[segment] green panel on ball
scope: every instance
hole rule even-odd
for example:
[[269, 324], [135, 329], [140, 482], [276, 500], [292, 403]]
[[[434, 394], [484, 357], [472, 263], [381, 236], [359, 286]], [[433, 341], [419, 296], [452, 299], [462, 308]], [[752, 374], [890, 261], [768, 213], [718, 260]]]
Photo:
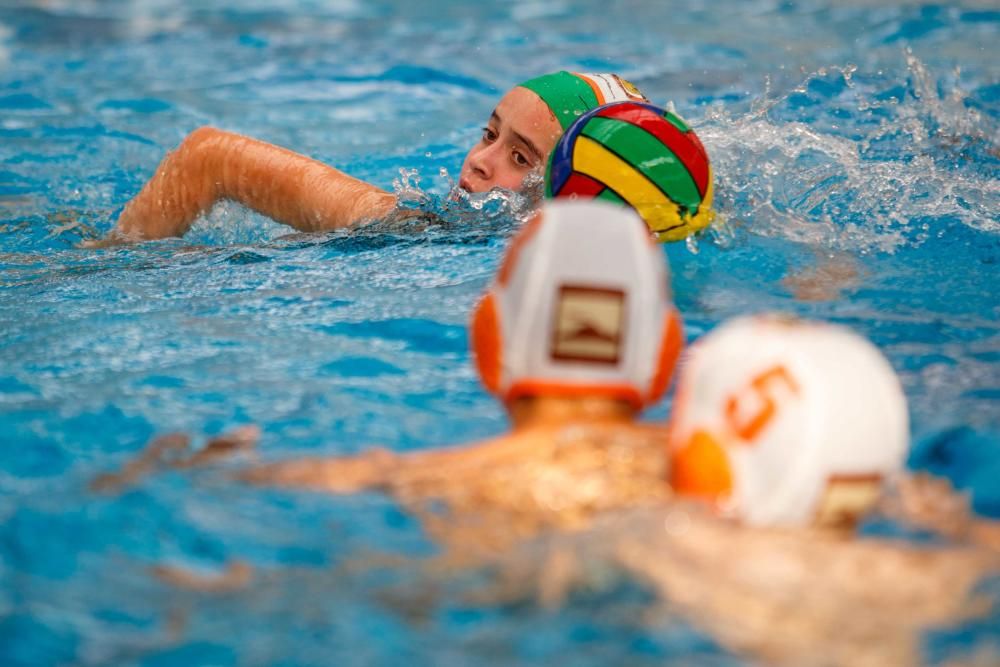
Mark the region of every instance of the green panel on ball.
[[692, 176], [674, 153], [655, 137], [641, 128], [623, 121], [608, 118], [594, 117], [583, 128], [581, 134], [595, 140], [620, 157], [653, 183], [671, 199], [691, 213], [696, 212], [702, 200]]

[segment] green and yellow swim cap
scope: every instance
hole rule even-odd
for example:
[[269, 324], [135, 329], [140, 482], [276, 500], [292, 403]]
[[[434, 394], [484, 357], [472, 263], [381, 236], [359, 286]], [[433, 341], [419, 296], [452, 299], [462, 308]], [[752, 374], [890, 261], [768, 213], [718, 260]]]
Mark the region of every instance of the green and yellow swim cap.
[[556, 117], [564, 131], [581, 115], [601, 105], [621, 101], [649, 101], [634, 84], [612, 73], [574, 73], [566, 71], [560, 71], [531, 79], [518, 85], [537, 94], [546, 104]]

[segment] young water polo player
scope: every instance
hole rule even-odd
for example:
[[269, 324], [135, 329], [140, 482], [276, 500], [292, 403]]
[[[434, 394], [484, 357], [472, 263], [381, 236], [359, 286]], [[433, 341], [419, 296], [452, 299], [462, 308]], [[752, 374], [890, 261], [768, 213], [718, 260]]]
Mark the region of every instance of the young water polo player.
[[[398, 495], [436, 496], [434, 484], [467, 486], [458, 471], [470, 472], [503, 460], [529, 465], [534, 454], [585, 433], [574, 426], [593, 410], [598, 423], [611, 416], [616, 429], [632, 433], [634, 428], [662, 440], [652, 458], [641, 463], [643, 474], [660, 469], [662, 492], [650, 492], [650, 479], [636, 476], [631, 491], [642, 489], [646, 500], [674, 496], [708, 502], [714, 513], [753, 526], [852, 528], [868, 512], [877, 508], [897, 519], [959, 539], [988, 545], [1000, 554], [1000, 523], [970, 517], [967, 500], [952, 491], [946, 482], [925, 476], [907, 477], [903, 471], [909, 440], [906, 400], [892, 367], [871, 343], [843, 328], [784, 317], [762, 316], [729, 322], [696, 343], [685, 360], [668, 429], [634, 423], [637, 411], [663, 393], [681, 345], [679, 320], [671, 307], [661, 336], [652, 337], [659, 315], [648, 321], [621, 314], [619, 322], [641, 354], [624, 358], [606, 348], [607, 359], [627, 363], [617, 376], [602, 374], [594, 359], [560, 352], [556, 345], [564, 312], [576, 316], [576, 294], [565, 276], [577, 275], [582, 284], [600, 285], [621, 268], [612, 267], [606, 276], [585, 263], [593, 260], [584, 249], [555, 250], [555, 232], [586, 227], [572, 223], [572, 212], [596, 226], [615, 217], [611, 208], [580, 203], [547, 205], [545, 219], [553, 222], [532, 224], [551, 231], [546, 236], [529, 227], [514, 241], [495, 282], [474, 315], [473, 332], [478, 369], [485, 385], [505, 402], [513, 419], [514, 433], [480, 445], [399, 456], [380, 450], [356, 458], [300, 461], [259, 468], [249, 478], [343, 492], [383, 487]], [[650, 269], [638, 266], [626, 297], [634, 302], [643, 280], [656, 279]], [[590, 351], [600, 350], [598, 332], [581, 324]], [[545, 275], [543, 296], [533, 296], [523, 285], [540, 282]], [[604, 509], [620, 506], [611, 495], [596, 503]], [[655, 339], [660, 344], [655, 364], [648, 345]], [[590, 308], [610, 308], [595, 296]], [[630, 367], [642, 359], [646, 368]]]
[[[167, 155], [145, 186], [124, 208], [109, 240], [127, 241], [182, 236], [197, 217], [208, 212], [216, 202], [227, 198], [301, 231], [318, 231], [344, 227], [385, 217], [395, 209], [397, 199], [391, 193], [303, 155], [251, 138], [207, 127], [192, 132], [177, 149]], [[479, 142], [469, 151], [461, 168], [459, 186], [469, 192], [484, 192], [497, 187], [518, 191], [530, 174], [540, 175], [558, 138], [580, 115], [603, 104], [623, 100], [646, 100], [634, 85], [612, 74], [574, 74], [565, 71], [544, 75], [518, 85], [502, 97], [490, 117]]]
[[[659, 502], [667, 498], [665, 428], [636, 422], [640, 409], [660, 399], [666, 389], [683, 342], [680, 317], [671, 303], [666, 263], [638, 214], [624, 207], [595, 201], [550, 201], [523, 227], [511, 243], [492, 286], [474, 312], [471, 331], [477, 368], [484, 383], [508, 408], [513, 431], [484, 442], [401, 455], [378, 448], [355, 457], [301, 459], [254, 467], [239, 476], [256, 484], [300, 487], [345, 494], [374, 489], [386, 492], [423, 519], [427, 532], [454, 552], [479, 561], [484, 554], [548, 528], [579, 528], [597, 512]], [[121, 471], [95, 479], [94, 490], [115, 490], [164, 465], [185, 468], [233, 450], [245, 449], [256, 433], [245, 428], [189, 457], [185, 437], [169, 436], [158, 439], [139, 458]]]
[[[979, 581], [1000, 572], [1000, 524], [972, 516], [966, 498], [954, 492], [945, 480], [903, 475], [909, 432], [906, 402], [894, 372], [874, 345], [841, 327], [774, 316], [756, 316], [724, 324], [690, 346], [681, 364], [670, 424], [668, 475], [675, 495], [670, 504], [634, 509], [596, 518], [587, 532], [548, 533], [492, 560], [496, 578], [488, 587], [487, 599], [509, 603], [529, 598], [556, 606], [571, 590], [606, 587], [619, 569], [646, 583], [664, 602], [670, 613], [698, 626], [730, 650], [769, 665], [909, 666], [921, 664], [921, 632], [992, 613], [989, 596], [976, 594]], [[871, 509], [904, 524], [935, 532], [946, 539], [933, 542], [876, 537], [845, 531]]]
[[[512, 241], [494, 282], [472, 316], [472, 336], [477, 367], [483, 382], [508, 408], [513, 431], [496, 439], [457, 447], [406, 454], [377, 450], [356, 457], [299, 460], [262, 466], [245, 473], [242, 478], [260, 484], [297, 486], [345, 494], [370, 489], [386, 491], [424, 519], [427, 530], [445, 544], [454, 538], [465, 546], [490, 550], [548, 527], [574, 528], [583, 525], [595, 512], [663, 500], [667, 495], [663, 428], [636, 423], [640, 409], [660, 399], [666, 389], [683, 342], [679, 315], [671, 304], [665, 262], [639, 216], [625, 207], [590, 201], [556, 201], [547, 203]], [[421, 511], [429, 500], [438, 507], [434, 512]]]

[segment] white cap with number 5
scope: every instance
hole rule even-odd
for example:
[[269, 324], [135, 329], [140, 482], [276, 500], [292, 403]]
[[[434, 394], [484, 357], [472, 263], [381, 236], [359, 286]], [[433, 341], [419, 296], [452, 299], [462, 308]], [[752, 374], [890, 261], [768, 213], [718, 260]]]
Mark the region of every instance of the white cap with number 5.
[[741, 318], [725, 324], [697, 342], [683, 361], [670, 428], [671, 481], [677, 493], [710, 498], [723, 513], [756, 525], [852, 524], [877, 501], [884, 477], [902, 468], [908, 447], [908, 416], [905, 398], [893, 368], [873, 344], [844, 327], [774, 315]]

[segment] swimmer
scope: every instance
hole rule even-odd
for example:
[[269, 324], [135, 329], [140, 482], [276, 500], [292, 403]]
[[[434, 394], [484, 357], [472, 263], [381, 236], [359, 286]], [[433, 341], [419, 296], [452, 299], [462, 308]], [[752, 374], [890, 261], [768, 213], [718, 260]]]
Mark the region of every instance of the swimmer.
[[[369, 489], [386, 491], [422, 518], [429, 533], [445, 543], [455, 537], [454, 547], [491, 551], [547, 528], [574, 529], [584, 526], [593, 514], [616, 508], [662, 502], [670, 494], [665, 482], [664, 428], [636, 422], [639, 412], [663, 396], [683, 343], [680, 318], [671, 302], [664, 256], [651, 240], [644, 222], [631, 209], [601, 202], [560, 200], [547, 202], [511, 243], [496, 278], [473, 315], [471, 331], [478, 372], [484, 383], [507, 407], [513, 427], [510, 433], [481, 443], [403, 454], [376, 449], [356, 457], [300, 460], [263, 465], [249, 470], [240, 477], [253, 483], [311, 488], [336, 493], [351, 493]], [[475, 531], [454, 530], [460, 524]]]
[[[757, 316], [727, 322], [689, 347], [680, 371], [670, 427], [669, 475], [674, 496], [666, 503], [624, 508], [596, 517], [582, 532], [549, 531], [476, 564], [492, 576], [473, 594], [478, 603], [507, 604], [533, 599], [547, 607], [558, 607], [574, 589], [593, 590], [621, 580], [618, 573], [645, 583], [662, 602], [663, 612], [694, 623], [732, 651], [769, 665], [920, 665], [920, 632], [992, 613], [990, 596], [975, 589], [983, 578], [1000, 573], [1000, 524], [973, 516], [968, 501], [943, 480], [902, 474], [909, 433], [906, 404], [898, 379], [878, 349], [846, 328], [785, 317]], [[871, 537], [853, 531], [862, 514], [873, 510], [904, 525], [935, 531], [942, 539], [933, 543]]]
[[[232, 200], [304, 233], [340, 228], [387, 217], [397, 204], [395, 195], [299, 153], [251, 138], [205, 126], [192, 132], [177, 149], [166, 156], [144, 188], [125, 206], [106, 242], [123, 242], [183, 236], [197, 217], [206, 213], [220, 200]], [[529, 175], [540, 175], [559, 136], [577, 117], [599, 105], [615, 101], [646, 99], [635, 86], [613, 74], [577, 74], [563, 71], [538, 77], [517, 85], [501, 98], [490, 116], [478, 143], [468, 152], [461, 169], [458, 187], [475, 194], [497, 188], [520, 191]]]

